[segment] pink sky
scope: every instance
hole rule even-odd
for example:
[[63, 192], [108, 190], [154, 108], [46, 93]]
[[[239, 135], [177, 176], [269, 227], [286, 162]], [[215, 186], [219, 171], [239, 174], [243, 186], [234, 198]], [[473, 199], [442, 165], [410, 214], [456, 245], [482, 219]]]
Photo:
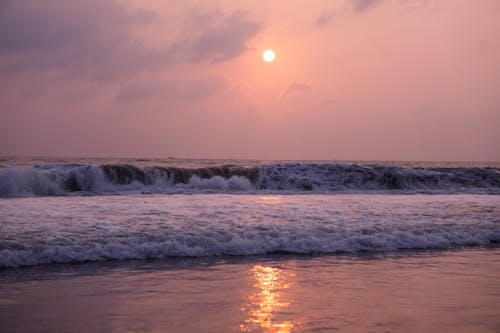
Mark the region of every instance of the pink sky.
[[[0, 5], [0, 155], [136, 157], [303, 159], [422, 160], [500, 161], [500, 0], [436, 0], [214, 1], [4, 0]], [[274, 49], [278, 57], [274, 63], [263, 63], [261, 55], [266, 48]]]

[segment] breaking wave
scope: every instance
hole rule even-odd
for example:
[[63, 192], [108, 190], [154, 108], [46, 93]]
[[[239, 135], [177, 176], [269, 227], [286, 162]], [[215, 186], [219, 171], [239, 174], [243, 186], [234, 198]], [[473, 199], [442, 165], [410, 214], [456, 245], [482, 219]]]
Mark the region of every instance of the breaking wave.
[[30, 167], [7, 168], [0, 170], [0, 197], [33, 196], [47, 196], [77, 194], [87, 195], [141, 193], [171, 194], [176, 193], [224, 193], [245, 192], [249, 193], [262, 191], [295, 193], [302, 192], [328, 193], [332, 192], [367, 191], [412, 191], [422, 193], [477, 193], [500, 194], [500, 168], [482, 167], [469, 168], [463, 167], [407, 168], [378, 164], [369, 165], [347, 164], [321, 164], [289, 163], [246, 167], [235, 165], [201, 168], [155, 167], [140, 167], [133, 165], [104, 164], [100, 165], [60, 164], [37, 165]]
[[234, 256], [271, 254], [275, 253], [298, 254], [337, 254], [376, 253], [405, 250], [446, 249], [468, 246], [488, 246], [500, 243], [500, 231], [497, 226], [463, 226], [448, 228], [428, 227], [415, 227], [394, 229], [366, 228], [350, 230], [325, 230], [325, 228], [308, 228], [300, 230], [296, 228], [289, 230], [273, 228], [250, 228], [244, 231], [219, 230], [205, 231], [182, 230], [170, 235], [151, 235], [122, 237], [118, 235], [104, 239], [69, 241], [58, 239], [32, 244], [1, 244], [4, 249], [0, 251], [0, 268], [38, 265], [43, 264], [136, 259], [153, 259], [173, 257], [193, 257], [226, 255]]
[[495, 195], [392, 195], [364, 194], [342, 195], [236, 195], [214, 194], [210, 195], [164, 195], [93, 196], [73, 198], [59, 197], [8, 199], [0, 202], [0, 268], [56, 263], [177, 257], [265, 255], [276, 253], [300, 254], [373, 253], [430, 249], [448, 249], [473, 246], [498, 246], [500, 242], [500, 197]]

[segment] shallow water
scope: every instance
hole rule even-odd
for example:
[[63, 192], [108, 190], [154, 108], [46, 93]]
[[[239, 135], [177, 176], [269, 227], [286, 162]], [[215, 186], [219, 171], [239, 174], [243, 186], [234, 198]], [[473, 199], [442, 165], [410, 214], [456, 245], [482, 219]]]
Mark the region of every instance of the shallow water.
[[199, 258], [53, 265], [0, 270], [0, 331], [5, 332], [127, 332], [138, 331], [161, 332], [453, 332], [498, 332], [500, 307], [500, 249], [474, 249], [439, 252], [406, 252], [397, 254], [316, 256], [268, 256]]
[[17, 198], [0, 200], [0, 268], [54, 263], [175, 257], [291, 253], [299, 254], [381, 252], [422, 249], [446, 249], [467, 246], [487, 246], [500, 242], [500, 196], [482, 195], [370, 195], [366, 194], [310, 195], [258, 195], [199, 194], [195, 195], [149, 195]]

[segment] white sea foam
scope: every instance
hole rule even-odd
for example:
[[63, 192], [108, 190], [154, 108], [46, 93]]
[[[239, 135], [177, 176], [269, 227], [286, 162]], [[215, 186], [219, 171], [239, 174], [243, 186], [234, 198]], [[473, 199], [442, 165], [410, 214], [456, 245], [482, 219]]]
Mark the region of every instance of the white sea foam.
[[468, 246], [488, 246], [500, 243], [500, 198], [496, 196], [451, 195], [307, 195], [217, 195], [128, 196], [19, 198], [0, 201], [1, 228], [0, 233], [0, 268], [43, 264], [128, 259], [229, 255], [248, 255], [272, 253], [291, 253], [298, 254], [379, 252], [424, 249], [444, 249]]
[[229, 191], [249, 191], [255, 188], [247, 178], [240, 176], [231, 176], [228, 180], [220, 176], [216, 176], [208, 178], [201, 178], [195, 175], [191, 177], [187, 184], [177, 184], [175, 187], [178, 189], [210, 190], [215, 190], [224, 192]]

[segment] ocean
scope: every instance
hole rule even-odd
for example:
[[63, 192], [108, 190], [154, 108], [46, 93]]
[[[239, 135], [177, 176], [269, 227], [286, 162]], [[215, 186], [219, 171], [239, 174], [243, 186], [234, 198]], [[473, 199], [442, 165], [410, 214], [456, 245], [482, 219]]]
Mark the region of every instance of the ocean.
[[112, 332], [141, 331], [188, 332], [499, 332], [500, 320], [500, 163], [440, 162], [202, 160], [184, 159], [0, 158], [0, 331], [5, 332]]

